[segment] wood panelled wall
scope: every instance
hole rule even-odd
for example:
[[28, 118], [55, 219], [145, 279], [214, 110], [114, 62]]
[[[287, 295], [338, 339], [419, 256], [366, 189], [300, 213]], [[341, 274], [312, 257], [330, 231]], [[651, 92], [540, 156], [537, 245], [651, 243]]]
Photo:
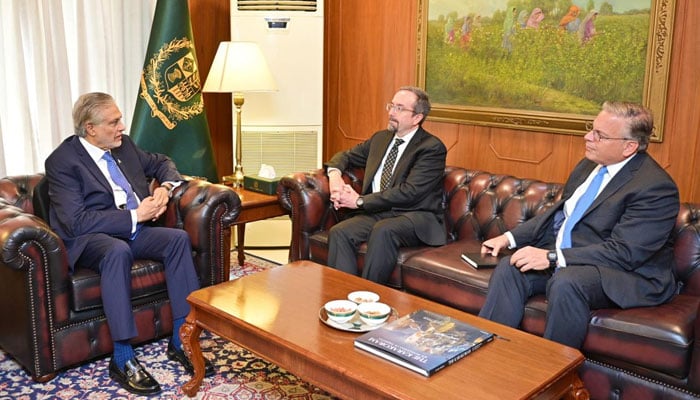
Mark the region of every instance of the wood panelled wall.
[[[201, 82], [204, 84], [220, 42], [230, 40], [230, 0], [189, 0], [190, 14]], [[203, 97], [210, 131], [218, 176], [230, 175], [233, 171], [232, 101], [230, 94], [218, 93], [205, 93]]]
[[[324, 159], [363, 140], [387, 125], [387, 115], [383, 107], [398, 87], [416, 82], [416, 47], [418, 0], [325, 0], [324, 130]], [[700, 161], [700, 48], [700, 7], [694, 6], [694, 0], [676, 0], [676, 11], [665, 127], [664, 142], [651, 144], [649, 151], [671, 174], [680, 188], [682, 201], [700, 202], [700, 182], [697, 171]], [[449, 149], [447, 164], [524, 177], [563, 182], [573, 166], [584, 154], [583, 137], [426, 121], [425, 127], [443, 140]], [[230, 0], [189, 0], [201, 77], [205, 80], [219, 42], [230, 38]], [[205, 100], [219, 176], [232, 172], [231, 96], [205, 94]]]
[[[416, 82], [416, 46], [418, 1], [396, 0], [334, 0], [325, 2], [326, 29], [325, 64], [324, 158], [363, 140], [377, 130], [385, 128], [387, 116], [383, 107], [398, 87]], [[564, 135], [427, 121], [423, 127], [441, 138], [448, 147], [448, 164], [500, 173], [563, 183], [573, 165], [585, 154], [582, 136]], [[677, 0], [664, 142], [651, 145], [649, 151], [671, 174], [680, 188], [682, 201], [700, 201], [700, 184], [697, 171], [700, 160], [700, 78], [698, 67], [700, 60], [700, 8], [691, 0]]]

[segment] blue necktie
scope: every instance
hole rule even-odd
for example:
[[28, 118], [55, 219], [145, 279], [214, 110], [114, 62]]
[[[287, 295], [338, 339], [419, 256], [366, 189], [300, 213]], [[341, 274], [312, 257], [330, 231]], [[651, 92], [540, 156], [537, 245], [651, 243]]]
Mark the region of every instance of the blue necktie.
[[[138, 208], [138, 201], [128, 181], [109, 151], [104, 153], [102, 158], [106, 161], [109, 173], [112, 180], [126, 192], [126, 209], [131, 210]], [[141, 223], [137, 223], [134, 233], [131, 235], [130, 240], [134, 240], [140, 231]]]
[[573, 228], [583, 216], [584, 212], [588, 209], [595, 199], [602, 183], [604, 176], [607, 172], [607, 167], [603, 166], [597, 173], [584, 193], [577, 202], [571, 215], [564, 222], [564, 229], [560, 246], [561, 249], [569, 248], [572, 246], [571, 237], [571, 232]]
[[135, 195], [129, 183], [117, 164], [110, 152], [105, 152], [102, 158], [107, 162], [108, 171], [112, 180], [126, 192], [126, 208], [130, 210], [138, 208], [138, 203]]

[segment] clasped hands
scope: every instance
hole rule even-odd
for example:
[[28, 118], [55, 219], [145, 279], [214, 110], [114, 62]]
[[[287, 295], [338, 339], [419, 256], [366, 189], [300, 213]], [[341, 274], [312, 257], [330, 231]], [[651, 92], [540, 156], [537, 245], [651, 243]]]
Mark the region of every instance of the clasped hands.
[[147, 197], [141, 201], [136, 211], [137, 215], [137, 222], [143, 222], [148, 220], [155, 221], [166, 211], [169, 198], [169, 192], [167, 188], [161, 187], [157, 187], [154, 191], [152, 196]]
[[354, 209], [358, 207], [356, 203], [359, 195], [349, 184], [345, 184], [340, 175], [335, 173], [329, 175], [330, 200], [332, 201], [333, 205], [336, 210], [343, 207]]
[[[549, 261], [547, 257], [548, 250], [530, 246], [526, 246], [517, 250], [511, 255], [510, 262], [514, 267], [518, 268], [522, 273], [530, 270], [544, 270], [549, 268]], [[483, 242], [480, 251], [482, 255], [487, 255], [497, 256], [501, 250], [508, 247], [510, 243], [506, 235], [501, 235], [487, 240]]]

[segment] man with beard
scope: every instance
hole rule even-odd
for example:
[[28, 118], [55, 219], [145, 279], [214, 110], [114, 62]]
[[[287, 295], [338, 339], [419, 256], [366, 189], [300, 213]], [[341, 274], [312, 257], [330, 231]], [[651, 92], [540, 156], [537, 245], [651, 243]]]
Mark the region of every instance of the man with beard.
[[[423, 245], [439, 246], [446, 243], [446, 234], [444, 225], [443, 180], [447, 150], [441, 140], [424, 130], [422, 124], [431, 108], [427, 93], [418, 88], [406, 86], [400, 88], [386, 107], [389, 118], [388, 129], [375, 133], [372, 137], [348, 150], [337, 153], [325, 165], [329, 179], [330, 198], [336, 208], [346, 208], [354, 210], [348, 218], [333, 226], [329, 233], [329, 266], [358, 276], [357, 249], [362, 242], [368, 242], [362, 273], [363, 278], [380, 283], [386, 283], [394, 268], [400, 247]], [[341, 172], [351, 168], [364, 168], [365, 172], [362, 188], [360, 194], [342, 180]]]

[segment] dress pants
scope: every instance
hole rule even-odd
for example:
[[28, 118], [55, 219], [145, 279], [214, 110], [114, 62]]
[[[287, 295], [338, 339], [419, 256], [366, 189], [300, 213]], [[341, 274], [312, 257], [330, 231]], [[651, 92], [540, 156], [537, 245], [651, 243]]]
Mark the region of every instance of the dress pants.
[[581, 348], [586, 335], [592, 309], [616, 307], [614, 303], [606, 296], [602, 288], [601, 279], [598, 267], [592, 266], [578, 265], [557, 269], [555, 274], [551, 270], [522, 272], [510, 264], [510, 256], [502, 258], [491, 276], [486, 301], [478, 316], [515, 328], [519, 327], [523, 318], [525, 304], [530, 297], [539, 294], [545, 293], [548, 301], [544, 337], [575, 348]]
[[371, 281], [383, 284], [387, 282], [393, 271], [397, 260], [400, 247], [416, 246], [422, 243], [415, 233], [415, 227], [410, 219], [398, 213], [391, 211], [368, 214], [359, 214], [338, 223], [331, 228], [329, 234], [329, 249], [328, 262], [329, 266], [354, 275], [358, 275], [357, 257], [357, 249], [361, 243], [367, 242], [367, 251], [365, 257], [362, 277]]
[[131, 269], [134, 259], [147, 259], [161, 261], [164, 265], [165, 275], [168, 294], [171, 305], [173, 319], [186, 317], [189, 312], [189, 305], [186, 301], [186, 297], [200, 286], [193, 261], [189, 235], [183, 230], [171, 228], [143, 226], [135, 240], [123, 240], [104, 234], [93, 234], [78, 261], [78, 265], [93, 269], [101, 275], [101, 289], [103, 306], [113, 341], [128, 340], [138, 335], [131, 305]]

